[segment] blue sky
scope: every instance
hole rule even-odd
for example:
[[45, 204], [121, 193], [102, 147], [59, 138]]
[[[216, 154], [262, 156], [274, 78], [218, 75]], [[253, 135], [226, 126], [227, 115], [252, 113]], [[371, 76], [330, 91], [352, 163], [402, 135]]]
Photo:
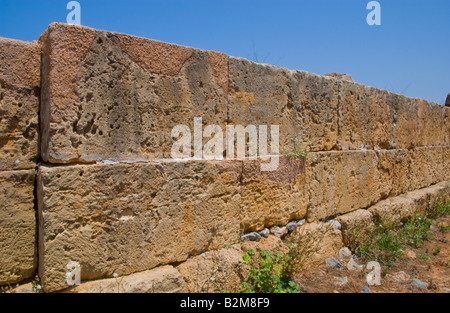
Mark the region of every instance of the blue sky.
[[[220, 51], [232, 55], [270, 64], [322, 74], [333, 72], [349, 73], [358, 82], [414, 97], [422, 98], [443, 104], [450, 89], [450, 0], [379, 0], [381, 7], [381, 26], [369, 26], [366, 22], [368, 0], [180, 0], [79, 0], [81, 7], [81, 24], [90, 27], [125, 33], [204, 49]], [[65, 8], [69, 0], [0, 0], [0, 36], [30, 41], [37, 40], [51, 22], [65, 22], [68, 12]]]

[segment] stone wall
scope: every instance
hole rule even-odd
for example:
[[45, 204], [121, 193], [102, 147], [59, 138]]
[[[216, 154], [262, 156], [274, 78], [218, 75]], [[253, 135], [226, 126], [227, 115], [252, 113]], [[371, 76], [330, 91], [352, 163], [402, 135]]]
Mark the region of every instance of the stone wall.
[[38, 147], [38, 121], [40, 78], [40, 46], [36, 43], [26, 43], [19, 41], [0, 38], [0, 201], [1, 205], [0, 214], [0, 285], [16, 283], [34, 275], [37, 266], [36, 243], [36, 218], [34, 192], [37, 161], [39, 156]]
[[[123, 290], [136, 291], [139, 284], [145, 291], [199, 291], [193, 273], [206, 264], [222, 264], [234, 282], [245, 276], [239, 245], [242, 234], [274, 226], [283, 226], [292, 220], [307, 219], [306, 227], [329, 239], [321, 256], [334, 253], [342, 239], [341, 233], [323, 222], [333, 218], [344, 219], [359, 210], [369, 211], [390, 199], [421, 189], [420, 199], [429, 199], [427, 188], [433, 185], [433, 197], [448, 198], [450, 171], [450, 108], [336, 78], [260, 64], [222, 54], [78, 26], [53, 23], [36, 44], [0, 39], [0, 99], [2, 115], [0, 121], [0, 182], [4, 207], [0, 212], [0, 285], [24, 281], [38, 272], [44, 291], [51, 292], [66, 290], [66, 265], [72, 260], [81, 264], [81, 280], [91, 282], [79, 291], [111, 290], [113, 274], [128, 277]], [[280, 125], [280, 161], [275, 172], [261, 172], [261, 160], [171, 160], [172, 130], [178, 124], [194, 129], [194, 117], [201, 117], [203, 126], [215, 124], [224, 130], [227, 125]], [[294, 158], [283, 154], [296, 150], [298, 139], [308, 154], [306, 158]], [[142, 283], [146, 279], [155, 282], [156, 289]], [[203, 271], [198, 279], [206, 279], [209, 274]], [[166, 285], [160, 277], [168, 277]]]

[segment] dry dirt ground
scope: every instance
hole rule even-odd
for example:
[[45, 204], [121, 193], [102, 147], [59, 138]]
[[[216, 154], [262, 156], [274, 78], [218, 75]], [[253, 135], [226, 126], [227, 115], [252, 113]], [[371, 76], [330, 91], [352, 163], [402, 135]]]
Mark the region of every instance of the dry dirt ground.
[[[380, 285], [368, 286], [371, 293], [450, 293], [450, 230], [443, 231], [438, 227], [435, 221], [431, 229], [432, 233], [431, 238], [418, 248], [414, 248], [408, 247], [403, 250], [403, 257], [398, 260], [390, 269], [382, 269]], [[363, 287], [367, 285], [366, 276], [370, 271], [364, 268], [363, 270], [350, 270], [345, 266], [339, 269], [324, 265], [319, 268], [304, 271], [295, 276], [295, 280], [300, 286], [303, 291], [309, 293], [358, 293], [362, 291]], [[412, 285], [412, 278], [416, 278], [429, 285], [428, 289], [422, 290]], [[437, 220], [444, 225], [450, 225], [450, 215]]]

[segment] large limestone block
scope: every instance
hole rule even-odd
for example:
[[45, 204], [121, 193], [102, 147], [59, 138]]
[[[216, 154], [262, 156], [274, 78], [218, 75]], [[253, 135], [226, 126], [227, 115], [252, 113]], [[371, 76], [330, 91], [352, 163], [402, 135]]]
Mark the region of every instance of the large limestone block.
[[377, 152], [378, 162], [378, 169], [388, 190], [389, 197], [405, 193], [414, 190], [424, 188], [450, 178], [449, 176], [450, 170], [450, 147], [446, 146], [430, 146], [428, 147], [419, 147], [409, 150], [402, 149], [390, 150], [384, 150]]
[[358, 149], [362, 146], [369, 148], [394, 149], [398, 148], [407, 149], [422, 146], [438, 146], [448, 144], [448, 130], [446, 126], [446, 111], [444, 107], [435, 103], [431, 103], [420, 99], [411, 98], [379, 89], [347, 81], [341, 80], [339, 99], [339, 147], [343, 149]]
[[308, 163], [306, 169], [307, 185], [309, 188], [310, 194], [308, 212], [308, 221], [320, 220], [331, 217], [337, 214], [342, 214], [366, 207], [378, 201], [382, 197], [386, 197], [389, 193], [390, 187], [388, 181], [377, 168], [378, 164], [377, 155], [375, 151], [333, 151], [329, 152], [322, 152], [312, 153], [308, 158]]
[[0, 285], [15, 283], [30, 277], [34, 274], [37, 265], [36, 242], [36, 222], [34, 204], [34, 194], [35, 170], [26, 170], [22, 171], [0, 172], [0, 201], [2, 204], [0, 211]]
[[373, 215], [375, 219], [379, 220], [383, 218], [389, 218], [401, 220], [407, 217], [413, 216], [415, 212], [423, 213], [428, 209], [434, 206], [439, 205], [448, 201], [450, 197], [450, 185], [448, 181], [444, 181], [426, 188], [412, 191], [393, 197], [383, 200], [368, 208], [368, 211]]
[[54, 163], [89, 162], [105, 160], [122, 161], [134, 161], [169, 158], [174, 140], [171, 136], [173, 128], [178, 125], [187, 125], [193, 133], [194, 117], [202, 117], [204, 125], [218, 125], [224, 128], [227, 118], [226, 96], [228, 91], [228, 57], [221, 53], [204, 51], [121, 34], [95, 30], [84, 27], [62, 24], [52, 24], [40, 40], [43, 46], [43, 87], [41, 100], [42, 132], [42, 155], [44, 160]]
[[343, 246], [343, 238], [340, 230], [339, 230], [331, 223], [314, 222], [312, 223], [308, 223], [296, 229], [292, 234], [293, 240], [297, 237], [300, 243], [307, 246], [304, 266], [307, 267], [315, 267], [323, 264], [325, 260], [336, 255], [336, 254]]
[[243, 253], [238, 244], [234, 246], [204, 253], [188, 260], [177, 267], [177, 269], [184, 278], [186, 285], [186, 292], [193, 293], [200, 293], [204, 292], [208, 293], [219, 292], [237, 292], [241, 286], [241, 282], [247, 279], [249, 270], [243, 259]]
[[344, 150], [354, 150], [361, 149], [361, 147], [370, 148], [378, 147], [382, 149], [390, 149], [396, 147], [396, 136], [395, 122], [397, 107], [397, 100], [394, 94], [384, 90], [378, 89], [347, 81], [341, 79], [340, 83], [339, 106], [339, 147]]
[[339, 82], [335, 79], [302, 71], [292, 71], [290, 78], [291, 93], [290, 97], [295, 110], [294, 115], [299, 124], [300, 130], [299, 135], [292, 139], [296, 140], [301, 139], [304, 145], [308, 151], [325, 151], [337, 149], [337, 144], [339, 132], [338, 114], [339, 112]]
[[411, 150], [411, 160], [409, 172], [410, 182], [410, 186], [409, 191], [424, 188], [442, 181], [450, 179], [450, 146], [435, 147], [421, 147]]
[[229, 83], [230, 89], [229, 96], [228, 119], [231, 124], [244, 126], [253, 125], [257, 126], [262, 125], [280, 125], [280, 152], [289, 146], [298, 129], [298, 123], [295, 119], [292, 102], [289, 105], [289, 87], [288, 70], [281, 68], [265, 64], [259, 64], [240, 58], [229, 58]]
[[342, 227], [342, 233], [344, 241], [347, 245], [351, 243], [348, 242], [349, 235], [354, 234], [355, 232], [364, 230], [368, 231], [372, 230], [374, 225], [372, 220], [374, 215], [368, 210], [360, 209], [353, 212], [339, 216], [335, 219], [340, 223]]
[[150, 270], [122, 277], [106, 279], [83, 283], [67, 291], [71, 293], [181, 293], [185, 292], [185, 283], [183, 278], [177, 270], [171, 266], [163, 266]]
[[0, 38], [0, 159], [0, 170], [25, 169], [31, 169], [35, 167], [35, 163], [38, 157], [38, 118], [40, 75], [40, 48], [38, 44]]
[[383, 197], [401, 194], [411, 190], [411, 176], [410, 171], [412, 159], [411, 158], [411, 154], [409, 150], [399, 149], [395, 149], [391, 150], [382, 150], [377, 152], [378, 170], [383, 181], [384, 187], [386, 188], [386, 192]]
[[41, 167], [38, 176], [40, 277], [45, 291], [57, 291], [67, 287], [65, 280], [66, 266], [71, 260], [81, 264], [81, 280], [90, 280], [109, 277], [116, 273], [121, 276], [150, 269], [157, 266], [186, 260], [189, 255], [196, 255], [207, 250], [218, 249], [227, 244], [238, 242], [240, 237], [239, 212], [240, 201], [238, 184], [242, 166], [238, 163], [197, 161], [199, 162], [144, 163], [105, 165], [83, 165], [64, 167]]
[[301, 147], [311, 151], [330, 150], [335, 146], [338, 132], [337, 121], [338, 82], [329, 78], [301, 71], [293, 71], [265, 64], [259, 64], [240, 58], [229, 58], [229, 65], [230, 86], [228, 114], [231, 123], [243, 125], [280, 125], [280, 149], [281, 153], [293, 151], [300, 147], [297, 141], [303, 141]]
[[279, 159], [279, 165], [277, 171], [267, 172], [261, 171], [261, 160], [251, 161], [249, 160], [243, 161], [243, 166], [240, 190], [241, 200], [241, 205], [240, 218], [243, 230], [248, 231], [255, 231], [275, 225], [285, 225], [291, 220], [304, 218], [307, 212], [309, 188], [305, 179], [305, 160], [301, 158], [297, 160], [291, 157], [281, 156]]
[[305, 187], [308, 191], [306, 197], [310, 196], [307, 208], [308, 221], [320, 220], [332, 217], [338, 214], [343, 214], [373, 205], [379, 201], [388, 197], [427, 187], [433, 184], [449, 179], [450, 167], [450, 148], [437, 146], [435, 147], [420, 147], [410, 150], [397, 149], [393, 150], [367, 151], [337, 151], [309, 153], [305, 167]]
[[421, 99], [409, 98], [402, 96], [397, 96], [401, 99], [398, 102], [398, 112], [396, 120], [397, 134], [397, 143], [399, 148], [411, 148], [423, 146], [433, 146], [448, 145], [449, 141], [448, 124], [448, 119], [446, 109], [444, 106], [429, 102]]

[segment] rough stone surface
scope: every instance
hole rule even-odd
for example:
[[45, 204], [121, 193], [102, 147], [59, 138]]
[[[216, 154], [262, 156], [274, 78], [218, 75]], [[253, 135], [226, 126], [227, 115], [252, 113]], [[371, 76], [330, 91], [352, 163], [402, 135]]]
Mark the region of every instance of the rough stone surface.
[[348, 247], [343, 247], [338, 251], [337, 256], [340, 259], [347, 259], [351, 257], [352, 255], [352, 253]]
[[312, 154], [306, 167], [307, 184], [310, 191], [310, 200], [308, 212], [308, 221], [312, 221], [350, 212], [377, 202], [383, 195], [387, 195], [389, 186], [383, 183], [383, 178], [377, 167], [378, 165], [376, 154], [374, 151], [355, 151], [341, 152], [333, 151], [331, 152], [320, 152]]
[[448, 133], [449, 117], [445, 107], [419, 99], [410, 98], [383, 90], [354, 83], [351, 78], [335, 74], [322, 76], [300, 71], [293, 71], [264, 64], [259, 64], [239, 58], [230, 58], [229, 64], [230, 82], [230, 98], [229, 117], [231, 121], [245, 125], [263, 123], [280, 125], [280, 130], [283, 135], [280, 143], [281, 151], [285, 152], [295, 150], [295, 140], [301, 140], [308, 151], [378, 149], [408, 149], [421, 146], [435, 146], [448, 145], [450, 137]]
[[337, 217], [336, 219], [342, 226], [342, 232], [344, 243], [348, 244], [347, 235], [361, 230], [370, 231], [374, 226], [372, 219], [373, 217], [371, 213], [367, 210], [362, 209]]
[[309, 221], [324, 219], [371, 206], [383, 199], [433, 185], [449, 179], [450, 167], [450, 147], [421, 147], [410, 150], [356, 151], [335, 151], [311, 153], [308, 157], [305, 167], [304, 181], [302, 181], [305, 191], [300, 198], [309, 199], [307, 216]]
[[180, 71], [185, 62], [191, 57], [195, 50], [193, 48], [185, 47], [144, 38], [120, 34], [115, 34], [120, 42], [124, 54], [130, 57], [131, 60], [147, 71], [151, 73], [168, 75], [169, 76], [176, 76]]
[[339, 119], [339, 134], [338, 146], [344, 150], [349, 149], [358, 149], [362, 146], [369, 149], [373, 149], [377, 147], [381, 149], [396, 149], [400, 148], [407, 149], [420, 146], [437, 146], [449, 144], [448, 135], [444, 126], [446, 122], [446, 114], [444, 106], [418, 99], [411, 98], [379, 89], [341, 80], [340, 84]]
[[227, 117], [225, 82], [222, 70], [227, 62], [225, 56], [208, 52], [115, 33], [94, 30], [84, 27], [53, 23], [41, 39], [45, 53], [43, 61], [43, 85], [41, 106], [42, 118], [42, 155], [44, 160], [54, 163], [88, 162], [105, 160], [118, 161], [134, 161], [170, 158], [172, 145], [172, 129], [178, 125], [187, 125], [193, 133], [194, 117], [202, 117], [204, 125], [217, 125], [224, 127]]
[[280, 125], [280, 148], [281, 154], [297, 150], [296, 142], [301, 141], [305, 144], [303, 149], [309, 151], [331, 150], [336, 144], [338, 133], [338, 88], [339, 84], [337, 80], [301, 71], [293, 71], [265, 64], [259, 64], [240, 58], [229, 58], [229, 65], [230, 80], [229, 89], [229, 118], [232, 123], [244, 125]]
[[16, 169], [20, 170], [25, 169], [33, 169], [36, 165], [35, 163], [38, 157], [38, 123], [40, 72], [40, 48], [38, 44], [0, 38], [0, 156], [0, 171]]
[[361, 209], [338, 217], [335, 219], [342, 224], [343, 230], [353, 227], [365, 222], [371, 222], [373, 217], [371, 213], [367, 210]]
[[397, 121], [397, 139], [399, 148], [407, 148], [423, 146], [432, 146], [449, 145], [449, 135], [448, 130], [445, 126], [448, 121], [448, 114], [446, 108], [435, 103], [431, 103], [421, 99], [414, 99], [403, 97], [402, 101], [398, 101], [399, 107], [399, 115]]
[[71, 293], [185, 293], [185, 283], [183, 278], [177, 270], [171, 266], [163, 266], [155, 269], [121, 277], [106, 279], [83, 283], [80, 285], [67, 291]]
[[416, 190], [394, 197], [381, 201], [368, 209], [376, 219], [387, 217], [393, 219], [403, 220], [403, 219], [414, 215], [415, 212], [424, 213], [427, 208], [448, 201], [450, 198], [450, 185], [448, 181], [444, 181], [423, 189]]
[[310, 246], [313, 252], [308, 258], [305, 266], [312, 267], [322, 265], [325, 260], [335, 256], [338, 251], [343, 247], [342, 233], [329, 223], [319, 223], [315, 222], [313, 223], [309, 223], [297, 228], [292, 234], [294, 236], [298, 236], [303, 244], [306, 244]]
[[346, 81], [340, 81], [340, 88], [339, 115], [339, 146], [344, 150], [359, 150], [362, 146], [365, 148], [371, 148], [378, 147], [382, 149], [390, 149], [395, 148], [395, 117], [397, 101], [395, 95], [386, 91]]
[[0, 249], [1, 253], [0, 262], [0, 285], [13, 284], [30, 277], [34, 274], [37, 265], [36, 242], [36, 222], [34, 204], [34, 192], [35, 170], [26, 170], [22, 171], [0, 172], [0, 202], [2, 206], [0, 210]]
[[[323, 179], [334, 180], [337, 175], [333, 170], [326, 170], [334, 176], [326, 178], [325, 174], [317, 181], [319, 185], [310, 182], [304, 174], [288, 175], [289, 169], [296, 168], [295, 163], [280, 161], [280, 173], [263, 174], [254, 168], [254, 161], [234, 162], [174, 162], [161, 164], [164, 174], [167, 168], [170, 173], [169, 177], [159, 173], [157, 164], [124, 164], [88, 166], [76, 166], [65, 168], [43, 168], [43, 172], [47, 174], [53, 173], [46, 179], [46, 185], [49, 190], [41, 199], [44, 203], [59, 208], [64, 208], [61, 212], [69, 212], [70, 207], [82, 207], [81, 202], [77, 203], [77, 199], [87, 198], [82, 203], [88, 203], [86, 216], [100, 214], [91, 212], [103, 211], [104, 202], [113, 203], [118, 213], [112, 220], [116, 220], [119, 226], [127, 222], [139, 220], [130, 218], [135, 206], [147, 207], [151, 204], [158, 207], [158, 210], [166, 210], [170, 211], [175, 207], [185, 206], [187, 212], [191, 212], [186, 207], [197, 208], [203, 208], [205, 215], [212, 207], [219, 217], [221, 210], [228, 218], [207, 218], [210, 227], [215, 221], [221, 225], [219, 240], [221, 244], [239, 241], [239, 233], [243, 230], [257, 230], [275, 224], [282, 225], [293, 219], [305, 214], [304, 205], [311, 205], [310, 216], [316, 213], [320, 216], [337, 215], [333, 209], [324, 212], [315, 207], [311, 203], [317, 203], [324, 208], [334, 206], [335, 201], [341, 198], [342, 193], [334, 191], [324, 199], [321, 193], [315, 193], [319, 186], [324, 183]], [[341, 177], [339, 185], [342, 191], [352, 190], [351, 194], [355, 199], [344, 195], [347, 209], [336, 210], [338, 213], [357, 209], [362, 206], [370, 206], [371, 202], [376, 202], [381, 193], [370, 202], [363, 198], [369, 196], [363, 184], [358, 188]], [[139, 262], [142, 267], [138, 267], [138, 271], [169, 262], [178, 262], [188, 255], [196, 254], [189, 250], [188, 245], [183, 245], [182, 253], [175, 252], [162, 254], [155, 258], [150, 258], [145, 262]], [[65, 213], [53, 213], [52, 221], [54, 225], [49, 228], [50, 233], [55, 232], [51, 227], [58, 225], [70, 224]], [[367, 154], [372, 155], [376, 161], [376, 154], [372, 152], [354, 151], [329, 153], [338, 153], [342, 158], [352, 160], [348, 155], [356, 155], [357, 159]], [[213, 249], [215, 244], [209, 244], [208, 240], [204, 241], [193, 239], [196, 247], [191, 249], [198, 252], [208, 249]], [[114, 189], [132, 185], [133, 175], [140, 175], [144, 181], [122, 191], [119, 197]], [[298, 195], [299, 199], [307, 199], [305, 193], [310, 195], [310, 204], [296, 203], [291, 197], [292, 193]], [[97, 226], [95, 217], [94, 220], [81, 225], [88, 227], [99, 226], [104, 222], [110, 222], [109, 218], [100, 218], [101, 223]], [[168, 200], [156, 203], [151, 199], [154, 194], [161, 195], [158, 200], [163, 199], [163, 195], [167, 195], [167, 199], [178, 198], [172, 202]], [[158, 232], [157, 240], [168, 240], [174, 235], [162, 235]], [[202, 238], [203, 231], [191, 231], [193, 238]], [[176, 217], [166, 221], [182, 228]], [[62, 240], [63, 236], [48, 235], [49, 240]], [[140, 199], [135, 204], [130, 194], [140, 194]], [[94, 278], [101, 278], [101, 274], [93, 274], [89, 269], [87, 276]], [[377, 179], [378, 182], [396, 180], [394, 175], [392, 178]], [[345, 170], [346, 176], [351, 183], [351, 171]], [[384, 190], [385, 186], [378, 187], [373, 183], [374, 189]], [[91, 257], [90, 264], [96, 264], [95, 257]], [[150, 175], [155, 175], [152, 182], [143, 177], [154, 177]], [[332, 191], [336, 184], [327, 184]], [[415, 202], [420, 203], [424, 201], [420, 196]], [[329, 159], [325, 158], [322, 162], [324, 167]], [[377, 173], [377, 163], [374, 163], [374, 173]], [[92, 255], [103, 254], [98, 250]], [[417, 191], [412, 194], [420, 194], [424, 191]], [[283, 197], [271, 191], [278, 191]], [[340, 217], [335, 219], [343, 224]], [[105, 195], [99, 190], [107, 190]], [[432, 199], [431, 194], [424, 199]], [[343, 208], [344, 202], [337, 206]], [[124, 271], [121, 275], [132, 273]], [[105, 188], [105, 181], [116, 183], [108, 183]], [[89, 196], [95, 194], [98, 199]], [[143, 237], [138, 231], [137, 237]], [[366, 167], [362, 161], [361, 167]], [[260, 191], [265, 186], [265, 192]], [[279, 207], [287, 209], [280, 211]], [[91, 249], [96, 245], [91, 243]], [[48, 247], [58, 247], [54, 244]], [[60, 171], [60, 178], [56, 177]], [[216, 178], [216, 174], [223, 178]], [[104, 230], [100, 233], [108, 234]], [[271, 193], [272, 197], [265, 196]], [[190, 199], [187, 205], [186, 198]], [[214, 169], [217, 164], [219, 169]], [[389, 195], [389, 190], [384, 192]], [[64, 261], [70, 261], [68, 257]], [[361, 178], [362, 184], [365, 179]], [[162, 233], [169, 231], [165, 229]], [[70, 192], [64, 190], [68, 188]], [[115, 229], [112, 225], [110, 229]], [[87, 173], [83, 174], [86, 169]]]
[[270, 230], [267, 228], [263, 229], [263, 230], [259, 232], [260, 236], [264, 237], [265, 238], [269, 237], [270, 233]]
[[28, 284], [21, 285], [15, 288], [11, 291], [11, 293], [24, 294], [29, 294], [38, 293], [38, 291], [35, 286], [34, 287], [32, 283], [26, 283]]
[[265, 172], [261, 171], [261, 160], [252, 161], [248, 160], [243, 161], [243, 165], [240, 190], [241, 198], [241, 218], [244, 229], [254, 231], [260, 230], [266, 227], [271, 227], [275, 225], [285, 225], [290, 221], [296, 219], [300, 219], [306, 216], [308, 201], [308, 185], [305, 174], [305, 164], [304, 160], [297, 160], [282, 155], [279, 159], [279, 165], [277, 170], [272, 172]]
[[285, 227], [281, 227], [275, 226], [270, 229], [271, 234], [275, 235], [277, 237], [282, 238], [288, 233], [288, 229]]
[[190, 259], [176, 267], [183, 277], [186, 283], [186, 292], [193, 293], [207, 292], [208, 293], [229, 291], [227, 292], [236, 292], [241, 286], [241, 282], [247, 279], [248, 273], [248, 269], [243, 260], [243, 252], [239, 245], [235, 245], [230, 248], [226, 248], [214, 251], [210, 251]]
[[81, 264], [81, 280], [88, 280], [111, 277], [114, 272], [122, 276], [164, 265], [186, 260], [189, 255], [195, 255], [208, 250], [217, 249], [227, 244], [239, 242], [240, 235], [239, 210], [239, 199], [236, 188], [240, 174], [240, 164], [199, 161], [195, 162], [150, 163], [105, 165], [82, 165], [66, 167], [40, 167], [38, 176], [40, 277], [45, 291], [55, 291], [65, 288], [66, 265], [72, 260]]

